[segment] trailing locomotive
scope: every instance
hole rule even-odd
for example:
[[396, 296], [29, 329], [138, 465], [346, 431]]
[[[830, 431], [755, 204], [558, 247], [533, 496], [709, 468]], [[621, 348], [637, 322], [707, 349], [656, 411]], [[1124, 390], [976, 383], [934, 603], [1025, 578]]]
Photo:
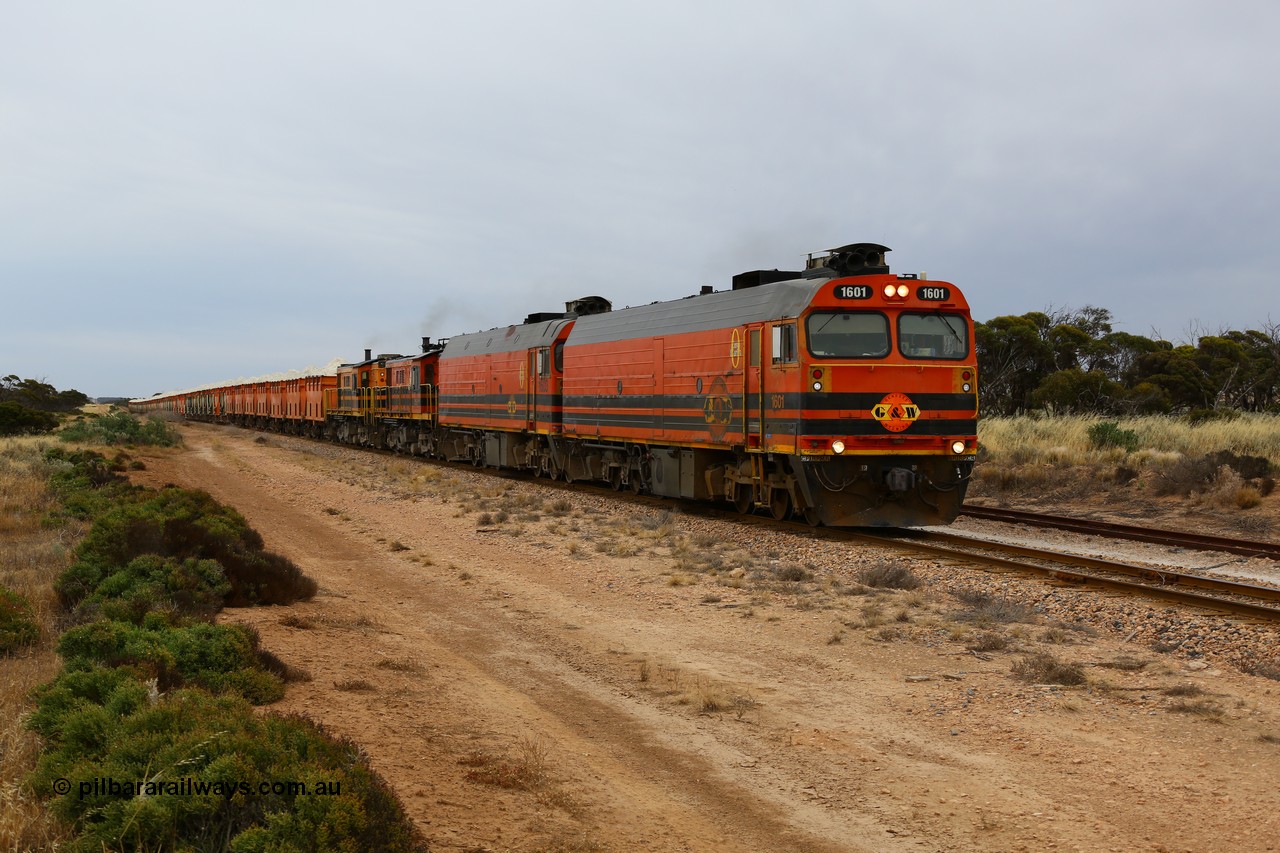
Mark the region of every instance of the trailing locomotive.
[[741, 512], [766, 511], [780, 520], [796, 513], [812, 523], [839, 526], [906, 526], [950, 523], [959, 512], [976, 455], [977, 383], [972, 324], [965, 298], [953, 284], [889, 273], [884, 246], [862, 242], [810, 256], [803, 271], [758, 270], [734, 276], [731, 289], [616, 311], [600, 296], [568, 302], [564, 313], [530, 315], [523, 323], [424, 344], [416, 355], [372, 355], [338, 368], [335, 375], [239, 384], [134, 401], [136, 411], [168, 410], [187, 417], [272, 429], [490, 467], [528, 470], [538, 476], [607, 482], [617, 489], [733, 504]]

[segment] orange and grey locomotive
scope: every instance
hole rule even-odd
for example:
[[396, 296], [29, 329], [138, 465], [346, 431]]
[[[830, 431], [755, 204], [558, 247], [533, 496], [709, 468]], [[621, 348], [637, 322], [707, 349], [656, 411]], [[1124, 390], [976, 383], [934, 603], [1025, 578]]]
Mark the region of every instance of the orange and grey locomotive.
[[[323, 432], [335, 440], [573, 480], [595, 480], [638, 492], [729, 503], [742, 512], [765, 511], [780, 519], [796, 514], [815, 524], [842, 526], [906, 526], [950, 523], [959, 512], [976, 455], [977, 382], [972, 323], [963, 293], [950, 283], [891, 273], [885, 262], [886, 247], [862, 242], [811, 255], [802, 271], [757, 270], [734, 277], [731, 289], [614, 311], [600, 296], [568, 302], [565, 313], [531, 315], [524, 323], [425, 344], [419, 356], [371, 356], [340, 368], [324, 389]], [[198, 407], [177, 394], [138, 402], [140, 409], [165, 408], [183, 415], [313, 433], [313, 406], [272, 402], [273, 388], [251, 388], [256, 406], [248, 419], [207, 402], [244, 393], [235, 387], [202, 393]], [[311, 430], [293, 429], [294, 413], [301, 413]]]

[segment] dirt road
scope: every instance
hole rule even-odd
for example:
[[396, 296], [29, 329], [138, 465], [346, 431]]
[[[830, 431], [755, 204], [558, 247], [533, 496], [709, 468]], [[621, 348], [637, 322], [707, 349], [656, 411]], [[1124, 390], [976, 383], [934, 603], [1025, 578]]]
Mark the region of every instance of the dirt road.
[[[984, 626], [958, 620], [945, 584], [956, 570], [873, 552], [809, 559], [828, 546], [801, 535], [746, 532], [735, 524], [647, 511], [522, 483], [292, 439], [196, 424], [185, 428], [186, 449], [147, 455], [138, 480], [203, 488], [244, 514], [273, 550], [291, 557], [322, 586], [315, 600], [291, 607], [228, 609], [222, 618], [254, 625], [267, 648], [310, 675], [272, 709], [305, 714], [362, 744], [436, 850], [940, 851], [965, 850], [1274, 850], [1280, 841], [1280, 683], [1158, 654], [1114, 636], [1028, 624]], [[1087, 667], [1086, 687], [1026, 684], [1009, 674], [1020, 653], [1045, 649]], [[859, 568], [885, 559], [911, 565], [926, 582], [915, 592], [870, 592], [852, 582]], [[1006, 637], [1007, 649], [976, 654], [967, 648], [983, 632]]]

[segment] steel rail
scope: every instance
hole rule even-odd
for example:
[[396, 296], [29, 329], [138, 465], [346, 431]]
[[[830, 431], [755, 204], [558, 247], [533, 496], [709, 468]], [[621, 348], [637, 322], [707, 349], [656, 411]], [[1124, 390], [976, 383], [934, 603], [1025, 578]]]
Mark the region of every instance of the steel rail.
[[[996, 567], [1002, 570], [1030, 572], [1075, 585], [1107, 588], [1165, 599], [1182, 604], [1272, 621], [1280, 621], [1280, 608], [1259, 603], [1264, 600], [1280, 601], [1280, 590], [1252, 585], [1055, 552], [972, 539], [952, 534], [918, 533], [906, 535], [840, 531], [841, 538], [884, 545], [890, 543], [923, 553]], [[979, 553], [964, 548], [996, 550], [1058, 564], [1053, 566]], [[1064, 569], [1062, 565], [1075, 566], [1125, 575], [1124, 578]], [[1190, 591], [1188, 585], [1241, 597], [1227, 598]], [[956, 547], [929, 543], [923, 539], [935, 539], [964, 546]]]
[[1252, 557], [1262, 557], [1280, 561], [1280, 543], [1254, 541], [1123, 524], [1035, 513], [1024, 511], [964, 504], [961, 515], [1003, 522], [1068, 530], [1074, 532], [1203, 550], [1220, 551]]

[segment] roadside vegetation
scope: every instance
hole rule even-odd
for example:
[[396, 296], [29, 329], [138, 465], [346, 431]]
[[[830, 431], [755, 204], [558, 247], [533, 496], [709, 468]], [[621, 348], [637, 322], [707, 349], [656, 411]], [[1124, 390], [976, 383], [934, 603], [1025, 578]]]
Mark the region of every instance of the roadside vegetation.
[[1088, 306], [999, 317], [976, 325], [976, 352], [979, 370], [979, 462], [970, 496], [1017, 494], [1070, 499], [1102, 492], [1135, 500], [1176, 496], [1195, 506], [1245, 511], [1258, 506], [1274, 489], [1273, 475], [1280, 463], [1280, 324], [1269, 321], [1254, 329], [1186, 333], [1194, 342], [1178, 343], [1115, 331], [1109, 310]]
[[144, 445], [170, 447], [180, 443], [180, 434], [171, 426], [159, 418], [142, 419], [130, 413], [121, 411], [100, 415], [87, 415], [72, 422], [58, 434], [63, 441], [116, 446], [121, 445]]
[[31, 710], [30, 691], [55, 677], [60, 665], [54, 647], [58, 603], [51, 587], [68, 562], [69, 548], [84, 528], [76, 519], [49, 520], [48, 514], [58, 505], [46, 486], [49, 467], [44, 456], [50, 442], [34, 437], [0, 439], [0, 850], [51, 850], [65, 834], [24, 781], [38, 758], [41, 739], [23, 726], [23, 716]]
[[[36, 445], [4, 451], [28, 468], [20, 483], [8, 463], [4, 483], [6, 521], [18, 505], [9, 494], [19, 488], [42, 495], [42, 514], [22, 520], [25, 532], [50, 529], [83, 536], [71, 551], [60, 540], [39, 577], [20, 578], [7, 558], [0, 576], [0, 633], [16, 638], [10, 652], [41, 659], [45, 683], [31, 691], [31, 679], [4, 683], [5, 733], [0, 841], [16, 849], [112, 850], [175, 849], [284, 850], [418, 850], [422, 844], [391, 790], [373, 773], [358, 745], [328, 735], [310, 719], [255, 713], [253, 707], [280, 699], [292, 669], [259, 645], [256, 633], [240, 624], [215, 624], [214, 617], [224, 605], [285, 604], [313, 596], [317, 586], [286, 559], [264, 550], [262, 539], [239, 514], [202, 493], [169, 487], [158, 491], [129, 485], [118, 473], [129, 460]], [[112, 790], [104, 780], [131, 787]], [[57, 673], [53, 649], [64, 664]], [[25, 716], [27, 732], [16, 723]]]
[[1178, 498], [1186, 509], [1207, 508], [1240, 511], [1256, 508], [1275, 491], [1275, 473], [1280, 465], [1280, 414], [1249, 413], [1204, 421], [1169, 415], [1136, 416], [1111, 420], [1096, 416], [1035, 413], [1019, 416], [983, 418], [979, 424], [980, 455], [969, 497], [1034, 496], [1037, 500], [1085, 498], [1104, 494], [1137, 505], [1163, 498]]

